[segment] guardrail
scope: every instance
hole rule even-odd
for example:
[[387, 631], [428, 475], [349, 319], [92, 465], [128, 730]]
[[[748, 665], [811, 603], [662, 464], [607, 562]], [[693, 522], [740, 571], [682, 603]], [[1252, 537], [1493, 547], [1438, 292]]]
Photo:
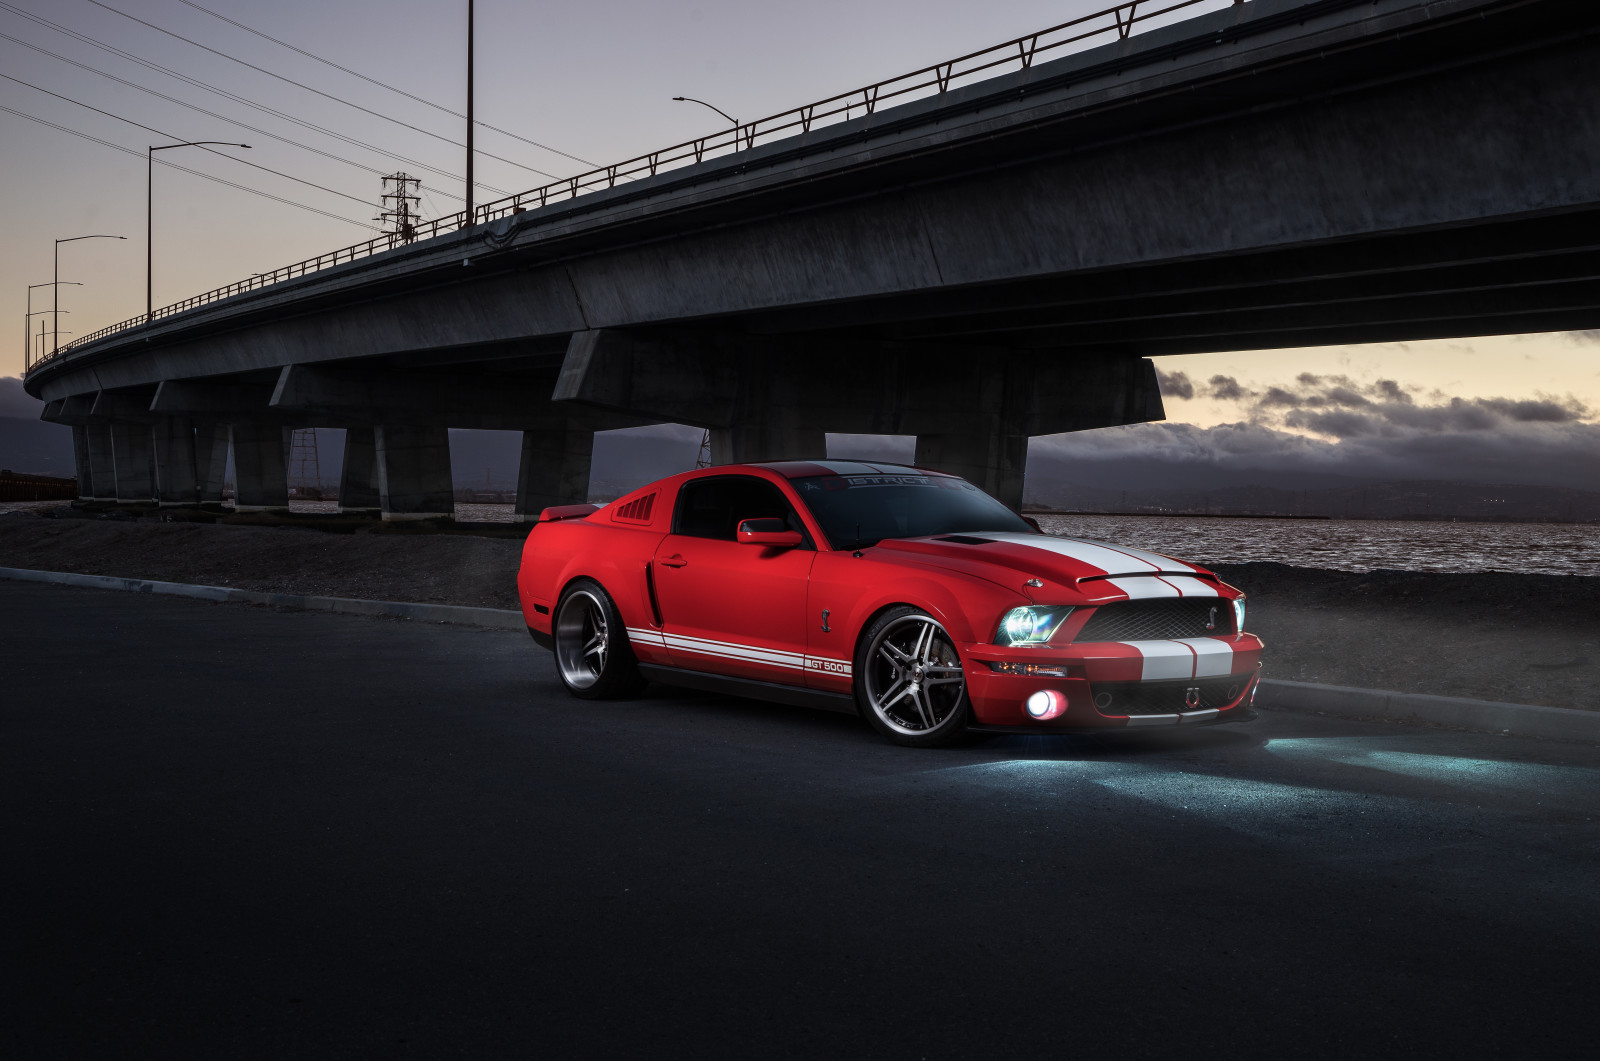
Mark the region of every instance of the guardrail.
[[448, 232], [616, 186], [620, 182], [640, 179], [751, 148], [787, 136], [873, 114], [885, 103], [903, 103], [948, 92], [953, 86], [1010, 69], [1029, 70], [1040, 56], [1087, 40], [1113, 34], [1126, 39], [1138, 25], [1202, 3], [1217, 3], [1221, 0], [1127, 0], [1112, 7], [1016, 39], [829, 98], [506, 197], [477, 207], [469, 220], [466, 211], [420, 223], [405, 232], [390, 233], [207, 292], [95, 331], [36, 359], [25, 357], [25, 374], [55, 357], [108, 336], [213, 302]]

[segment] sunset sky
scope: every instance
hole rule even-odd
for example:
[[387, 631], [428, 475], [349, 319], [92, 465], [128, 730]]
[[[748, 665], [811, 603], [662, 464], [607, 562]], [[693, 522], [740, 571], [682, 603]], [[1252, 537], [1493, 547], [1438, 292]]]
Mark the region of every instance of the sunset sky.
[[[299, 204], [308, 210], [158, 166], [154, 177], [155, 303], [160, 305], [372, 236], [381, 174], [401, 169], [424, 177], [423, 216], [450, 214], [461, 207], [462, 121], [446, 111], [464, 109], [465, 0], [246, 3], [242, 0], [0, 0], [0, 239], [0, 297], [14, 337], [0, 349], [0, 376], [20, 375], [26, 286], [50, 281], [53, 239], [99, 232], [129, 237], [63, 245], [62, 280], [63, 332], [81, 334], [139, 314], [145, 303], [145, 147], [177, 138], [250, 142], [231, 155], [276, 174], [190, 147], [156, 157]], [[769, 0], [652, 3], [600, 0], [574, 5], [478, 0], [478, 118], [516, 135], [479, 130], [480, 202], [715, 130], [722, 119], [673, 95], [700, 97], [743, 119], [755, 118], [1040, 29], [1105, 6], [1105, 0], [1009, 0], [979, 5], [953, 0], [821, 0], [803, 5]], [[1035, 444], [1035, 452], [1087, 459], [1125, 451], [1210, 460], [1225, 454], [1456, 475], [1493, 466], [1544, 465], [1600, 483], [1600, 335], [1564, 334], [1161, 358], [1169, 422], [1159, 428], [1097, 432]], [[436, 104], [431, 107], [330, 66], [334, 63]], [[31, 119], [41, 120], [129, 149], [126, 154]], [[1185, 14], [1225, 7], [1229, 0], [1211, 0]], [[49, 306], [48, 289], [38, 289], [31, 305]]]

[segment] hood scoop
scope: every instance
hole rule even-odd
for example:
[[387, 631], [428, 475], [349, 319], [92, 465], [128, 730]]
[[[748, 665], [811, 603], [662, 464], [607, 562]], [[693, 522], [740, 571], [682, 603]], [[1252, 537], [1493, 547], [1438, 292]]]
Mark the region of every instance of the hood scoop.
[[938, 541], [960, 544], [974, 545], [993, 544], [995, 540], [986, 538], [963, 535], [950, 535], [937, 538]]

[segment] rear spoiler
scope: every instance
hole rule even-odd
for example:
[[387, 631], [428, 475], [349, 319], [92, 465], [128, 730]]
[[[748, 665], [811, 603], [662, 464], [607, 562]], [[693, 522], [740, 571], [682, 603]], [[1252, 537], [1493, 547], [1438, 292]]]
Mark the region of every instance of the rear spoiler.
[[559, 506], [543, 509], [537, 522], [541, 523], [583, 518], [591, 515], [599, 510], [599, 506], [588, 504]]

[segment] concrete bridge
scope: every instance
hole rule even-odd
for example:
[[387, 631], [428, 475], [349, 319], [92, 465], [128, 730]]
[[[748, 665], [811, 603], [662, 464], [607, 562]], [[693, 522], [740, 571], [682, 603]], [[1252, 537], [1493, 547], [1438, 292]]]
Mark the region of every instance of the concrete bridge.
[[25, 386], [48, 403], [45, 418], [73, 425], [84, 496], [181, 505], [217, 498], [230, 444], [241, 508], [287, 505], [285, 434], [294, 425], [348, 429], [341, 505], [403, 519], [452, 511], [447, 427], [522, 430], [519, 513], [585, 498], [593, 431], [659, 421], [708, 427], [717, 462], [821, 455], [826, 432], [915, 434], [917, 462], [966, 475], [1011, 504], [1019, 504], [1029, 436], [1163, 418], [1150, 355], [1600, 327], [1600, 6], [1589, 0], [1255, 0], [1054, 59], [1029, 62], [1024, 42], [1010, 71], [779, 138], [755, 140], [730, 153], [561, 198], [542, 195], [475, 216], [473, 224], [126, 326], [32, 367]]

